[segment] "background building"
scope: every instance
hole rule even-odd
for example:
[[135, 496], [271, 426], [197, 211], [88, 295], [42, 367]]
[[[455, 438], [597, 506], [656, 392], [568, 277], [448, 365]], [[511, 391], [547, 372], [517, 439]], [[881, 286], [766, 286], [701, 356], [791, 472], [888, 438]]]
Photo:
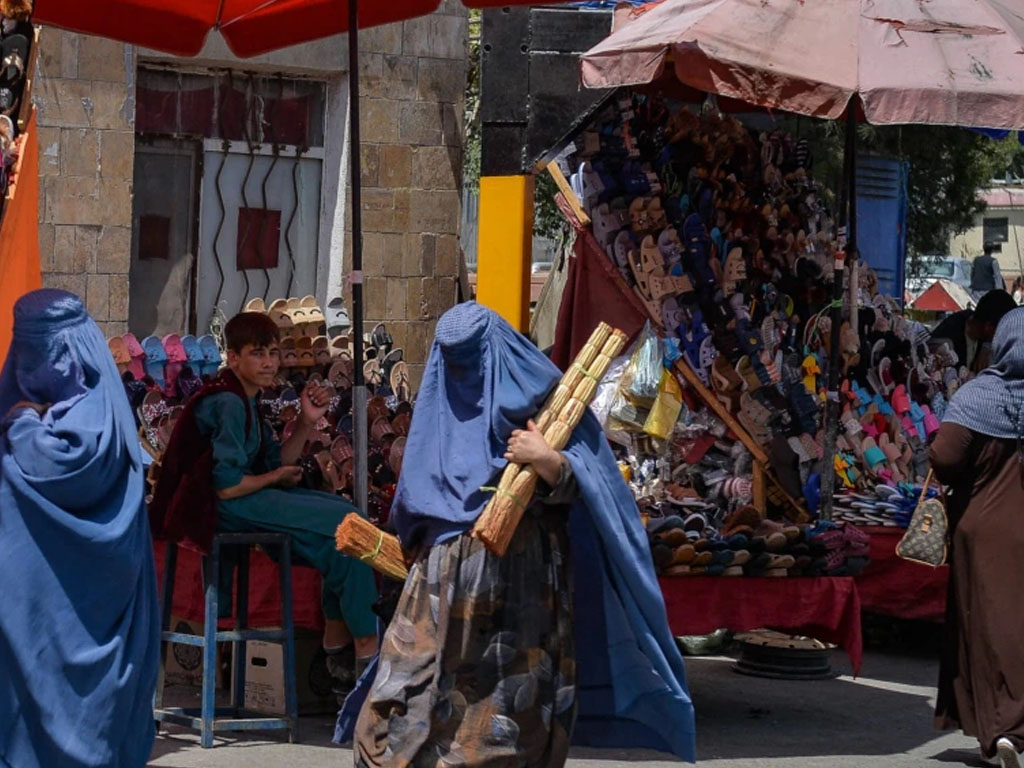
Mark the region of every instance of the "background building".
[[998, 185], [979, 191], [979, 195], [987, 204], [987, 209], [976, 217], [975, 225], [966, 232], [951, 239], [950, 251], [951, 257], [972, 259], [983, 253], [983, 245], [987, 240], [998, 243], [997, 255], [1001, 270], [1009, 285], [1016, 276], [1024, 274], [1024, 186], [1017, 184]]

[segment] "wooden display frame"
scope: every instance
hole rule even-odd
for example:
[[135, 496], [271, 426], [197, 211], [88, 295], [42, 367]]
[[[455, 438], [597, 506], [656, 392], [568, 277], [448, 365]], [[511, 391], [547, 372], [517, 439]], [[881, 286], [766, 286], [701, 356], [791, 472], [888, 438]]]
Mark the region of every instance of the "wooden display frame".
[[764, 450], [746, 431], [725, 406], [703, 382], [686, 360], [681, 358], [675, 362], [675, 369], [700, 398], [741, 442], [753, 456], [753, 505], [763, 516], [767, 512], [769, 489], [770, 483], [776, 493], [780, 493], [795, 514], [794, 522], [810, 522], [810, 517], [805, 507], [787, 493], [770, 472], [770, 460]]

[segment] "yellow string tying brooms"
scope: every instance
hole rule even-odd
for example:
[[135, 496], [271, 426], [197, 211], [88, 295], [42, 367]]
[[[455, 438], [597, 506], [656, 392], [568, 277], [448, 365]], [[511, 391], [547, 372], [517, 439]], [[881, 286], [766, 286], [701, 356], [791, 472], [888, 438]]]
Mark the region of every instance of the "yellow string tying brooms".
[[347, 515], [337, 529], [335, 536], [337, 549], [345, 554], [368, 563], [373, 568], [386, 576], [403, 582], [409, 574], [399, 541], [394, 535], [386, 533], [355, 513]]
[[[551, 448], [560, 451], [565, 447], [574, 429], [580, 422], [612, 360], [620, 353], [626, 342], [625, 334], [601, 322], [533, 421]], [[482, 541], [489, 551], [500, 557], [504, 555], [526, 508], [532, 498], [538, 477], [532, 467], [510, 462], [504, 471], [493, 496], [478, 519], [471, 534]], [[381, 573], [398, 580], [403, 580], [409, 575], [397, 537], [382, 531], [358, 515], [349, 514], [337, 529], [336, 544], [339, 551], [366, 562]]]
[[[533, 421], [551, 448], [560, 451], [566, 446], [573, 431], [580, 422], [612, 360], [620, 353], [626, 341], [625, 334], [601, 322]], [[472, 535], [481, 540], [490, 551], [500, 557], [504, 555], [526, 508], [532, 498], [538, 478], [532, 467], [510, 462], [502, 474], [498, 487], [474, 526]]]

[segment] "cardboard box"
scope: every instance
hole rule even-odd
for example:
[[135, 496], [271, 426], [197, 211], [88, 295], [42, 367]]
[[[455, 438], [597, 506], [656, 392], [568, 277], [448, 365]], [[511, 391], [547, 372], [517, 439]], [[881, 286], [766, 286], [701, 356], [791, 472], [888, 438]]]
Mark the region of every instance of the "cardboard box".
[[[296, 657], [296, 687], [299, 715], [334, 714], [339, 708], [336, 695], [331, 691], [332, 679], [326, 665], [321, 633], [296, 628], [295, 633]], [[281, 644], [262, 641], [251, 641], [246, 644], [246, 665], [244, 705], [247, 710], [271, 714], [285, 714], [284, 680], [284, 648]]]
[[[185, 685], [202, 687], [202, 657], [203, 649], [200, 647], [171, 643], [167, 649], [165, 665], [165, 685]], [[203, 635], [203, 622], [193, 622], [172, 614], [170, 624], [171, 631], [186, 634]], [[221, 648], [217, 647], [217, 689], [223, 688], [223, 676], [221, 668], [222, 659]]]

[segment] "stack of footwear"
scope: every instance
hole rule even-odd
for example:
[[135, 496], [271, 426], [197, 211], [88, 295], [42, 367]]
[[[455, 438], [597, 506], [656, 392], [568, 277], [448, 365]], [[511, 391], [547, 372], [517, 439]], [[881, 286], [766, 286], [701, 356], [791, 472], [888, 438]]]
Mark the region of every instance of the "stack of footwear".
[[821, 522], [813, 526], [784, 523], [762, 518], [753, 507], [745, 505], [714, 525], [713, 520], [698, 512], [649, 517], [646, 523], [654, 562], [659, 574], [666, 577], [703, 575], [710, 576], [789, 577], [857, 575], [868, 565], [869, 536], [852, 526]]
[[754, 133], [732, 118], [709, 113], [697, 114], [657, 96], [635, 93], [613, 100], [575, 140], [576, 152], [566, 160], [573, 190], [592, 220], [592, 236], [645, 307], [653, 325], [770, 458], [773, 474], [791, 498], [805, 498], [812, 513], [817, 510], [820, 478], [826, 468], [838, 472], [841, 488], [863, 492], [884, 484], [894, 489], [920, 481], [926, 473], [927, 445], [936, 432], [949, 396], [968, 378], [949, 346], [929, 347], [927, 330], [903, 317], [895, 301], [879, 293], [877, 276], [863, 264], [859, 271], [857, 328], [845, 321], [840, 329], [840, 377], [843, 382], [843, 430], [832, 468], [825, 467], [822, 424], [831, 345], [830, 300], [835, 259], [834, 224], [822, 189], [812, 176], [812, 147], [781, 132]]
[[656, 98], [634, 95], [610, 105], [578, 139], [571, 184], [591, 216], [595, 238], [644, 305], [665, 338], [677, 340], [680, 355], [766, 451], [779, 437], [787, 448], [771, 454], [779, 475], [792, 480], [785, 490], [797, 498], [821, 457], [819, 435], [821, 415], [820, 380], [804, 372], [803, 322], [825, 298], [822, 283], [834, 260], [830, 218], [822, 205], [820, 189], [808, 172], [810, 159], [805, 149], [781, 134], [754, 136], [734, 119], [696, 115]]
[[[843, 491], [836, 495], [834, 506], [834, 519], [858, 526], [876, 526], [906, 529], [908, 526], [923, 491], [921, 484], [902, 483], [897, 486], [879, 484], [872, 489], [852, 490]], [[939, 492], [934, 488], [930, 488], [927, 493], [928, 498], [936, 496]]]
[[[294, 430], [300, 410], [302, 388], [314, 382], [325, 386], [329, 395], [328, 413], [317, 425], [300, 458], [304, 487], [352, 496], [354, 463], [352, 401], [353, 361], [346, 345], [317, 342], [324, 320], [312, 301], [300, 300], [292, 307], [274, 302], [268, 310], [282, 329], [282, 367], [273, 385], [261, 393], [259, 404], [264, 419], [268, 421], [281, 441], [287, 440]], [[170, 334], [161, 338], [150, 336], [139, 342], [131, 333], [107, 340], [138, 422], [140, 441], [151, 460], [148, 478], [150, 494], [160, 472], [160, 460], [185, 404], [221, 366], [221, 352], [215, 337]], [[369, 515], [374, 524], [385, 525], [401, 466], [412, 415], [412, 393], [407, 367], [385, 326], [381, 323], [366, 336], [367, 380], [371, 396], [367, 404], [369, 496]], [[254, 302], [249, 302], [248, 311], [260, 311]]]
[[[252, 299], [246, 306], [246, 311], [266, 312], [277, 324], [281, 334], [281, 367], [292, 374], [317, 366], [322, 367], [337, 361], [345, 364], [347, 381], [352, 382], [353, 364], [350, 324], [343, 300], [337, 297], [328, 303], [328, 312], [326, 317], [313, 296], [300, 298], [278, 299], [266, 307], [262, 299]], [[412, 395], [409, 373], [402, 348], [395, 348], [393, 340], [383, 323], [379, 323], [364, 338], [364, 380], [371, 395], [396, 396], [403, 400], [410, 400]]]
[[[145, 425], [145, 419], [141, 418], [139, 409], [148, 393], [155, 392], [161, 401], [180, 405], [199, 390], [205, 381], [215, 376], [222, 363], [222, 354], [217, 342], [212, 335], [199, 336], [168, 334], [163, 337], [149, 336], [140, 342], [132, 332], [107, 339], [108, 347], [120, 373], [137, 419], [137, 426]], [[151, 445], [159, 453], [163, 448]]]

